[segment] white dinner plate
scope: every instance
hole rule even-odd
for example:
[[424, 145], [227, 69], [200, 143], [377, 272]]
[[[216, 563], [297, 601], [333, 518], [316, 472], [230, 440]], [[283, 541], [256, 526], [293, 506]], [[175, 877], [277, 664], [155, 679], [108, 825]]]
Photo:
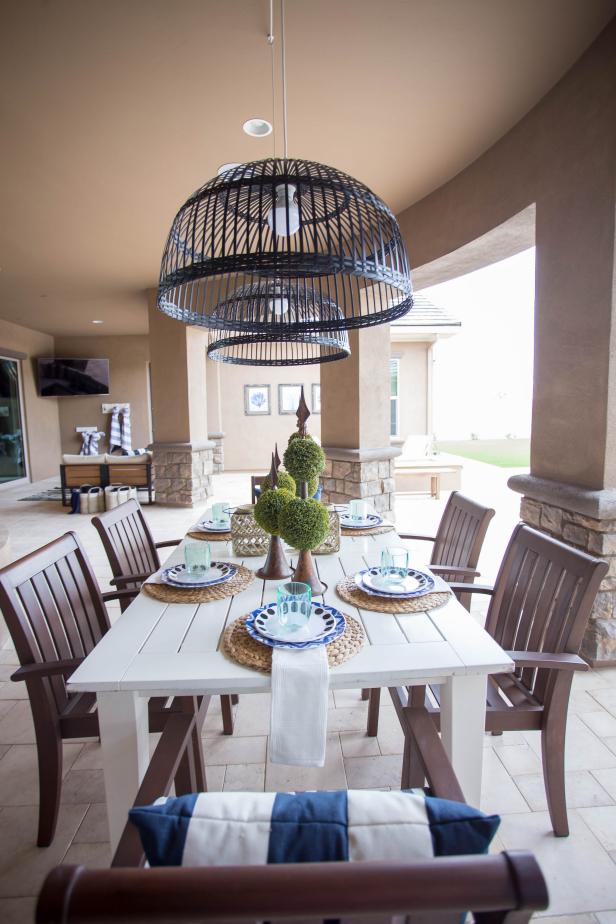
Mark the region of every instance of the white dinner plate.
[[342, 512], [340, 516], [340, 522], [343, 527], [354, 529], [352, 528], [362, 529], [376, 527], [383, 523], [383, 518], [376, 514], [371, 513], [361, 520], [353, 519], [349, 513]]
[[375, 567], [358, 572], [354, 577], [354, 581], [358, 587], [373, 595], [391, 598], [417, 597], [432, 592], [434, 588], [434, 580], [432, 576], [411, 568], [407, 569], [407, 577], [400, 583], [388, 585], [384, 583], [380, 573], [380, 568]]
[[297, 631], [291, 631], [285, 626], [279, 626], [276, 603], [270, 603], [251, 612], [246, 621], [246, 629], [253, 638], [263, 644], [273, 647], [301, 650], [328, 644], [343, 633], [346, 623], [344, 615], [334, 608], [313, 601], [311, 605], [311, 613], [307, 626]]
[[197, 523], [197, 531], [210, 532], [217, 532], [226, 533], [231, 530], [230, 521], [228, 525], [222, 525], [215, 523], [215, 521], [209, 518], [205, 518]]
[[181, 586], [195, 588], [207, 587], [223, 583], [231, 579], [237, 572], [237, 566], [224, 562], [212, 562], [210, 568], [198, 579], [186, 570], [186, 565], [183, 563], [164, 569], [161, 574], [162, 582], [172, 586]]

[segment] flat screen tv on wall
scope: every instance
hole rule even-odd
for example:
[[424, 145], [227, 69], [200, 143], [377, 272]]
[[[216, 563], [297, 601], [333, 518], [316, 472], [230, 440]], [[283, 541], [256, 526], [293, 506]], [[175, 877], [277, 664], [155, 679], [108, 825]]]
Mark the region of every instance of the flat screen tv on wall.
[[38, 385], [39, 395], [52, 397], [98, 395], [109, 395], [109, 359], [84, 359], [62, 358], [52, 358], [38, 358]]

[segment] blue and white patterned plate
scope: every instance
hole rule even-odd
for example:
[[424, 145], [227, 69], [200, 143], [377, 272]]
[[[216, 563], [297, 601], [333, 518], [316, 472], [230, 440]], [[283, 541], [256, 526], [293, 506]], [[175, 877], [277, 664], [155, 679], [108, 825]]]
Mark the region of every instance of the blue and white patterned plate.
[[353, 529], [353, 528], [362, 529], [377, 527], [383, 523], [383, 518], [376, 514], [370, 513], [362, 520], [356, 520], [351, 517], [350, 513], [346, 512], [340, 513], [340, 522], [343, 527]]
[[214, 561], [201, 580], [196, 580], [194, 576], [187, 573], [185, 564], [183, 563], [164, 569], [161, 574], [162, 583], [177, 587], [199, 588], [212, 586], [223, 583], [231, 579], [237, 572], [237, 567], [230, 563]]
[[309, 637], [302, 637], [303, 629], [292, 634], [298, 641], [291, 641], [286, 627], [276, 627], [278, 620], [276, 602], [261, 607], [251, 612], [245, 621], [246, 629], [253, 639], [272, 648], [281, 648], [291, 650], [304, 650], [326, 645], [341, 636], [344, 631], [346, 623], [344, 615], [332, 607], [314, 602], [311, 605], [311, 616], [309, 621], [310, 633], [306, 633]]
[[231, 530], [230, 522], [226, 525], [220, 525], [210, 518], [205, 518], [197, 523], [197, 531], [210, 532], [216, 532], [227, 533]]
[[374, 567], [358, 572], [354, 577], [354, 582], [358, 587], [371, 595], [392, 598], [408, 598], [421, 596], [433, 591], [435, 584], [432, 576], [411, 568], [407, 568], [407, 577], [404, 582], [396, 586], [385, 586], [381, 584], [380, 567]]

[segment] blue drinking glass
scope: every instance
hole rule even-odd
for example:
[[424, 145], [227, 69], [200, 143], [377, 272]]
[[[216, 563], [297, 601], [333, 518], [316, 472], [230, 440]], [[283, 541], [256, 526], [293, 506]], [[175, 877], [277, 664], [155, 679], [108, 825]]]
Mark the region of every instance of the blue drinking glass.
[[279, 624], [291, 631], [297, 631], [307, 625], [310, 618], [311, 606], [311, 587], [303, 582], [289, 582], [278, 586], [277, 591], [277, 613]]

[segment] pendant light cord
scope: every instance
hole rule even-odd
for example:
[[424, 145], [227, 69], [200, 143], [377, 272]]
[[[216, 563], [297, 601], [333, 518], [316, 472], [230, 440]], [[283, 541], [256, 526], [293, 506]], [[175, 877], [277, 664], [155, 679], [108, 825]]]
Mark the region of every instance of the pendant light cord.
[[281, 61], [283, 98], [282, 102], [283, 106], [283, 128], [284, 150], [284, 158], [287, 159], [288, 155], [287, 115], [287, 94], [286, 71], [285, 25], [285, 0], [280, 0], [281, 18]]
[[270, 14], [269, 25], [269, 31], [267, 37], [267, 41], [271, 48], [271, 74], [272, 102], [273, 152], [273, 157], [276, 158], [276, 103], [275, 80], [275, 51], [274, 44], [275, 40], [274, 27], [274, 0], [270, 0], [269, 5]]

